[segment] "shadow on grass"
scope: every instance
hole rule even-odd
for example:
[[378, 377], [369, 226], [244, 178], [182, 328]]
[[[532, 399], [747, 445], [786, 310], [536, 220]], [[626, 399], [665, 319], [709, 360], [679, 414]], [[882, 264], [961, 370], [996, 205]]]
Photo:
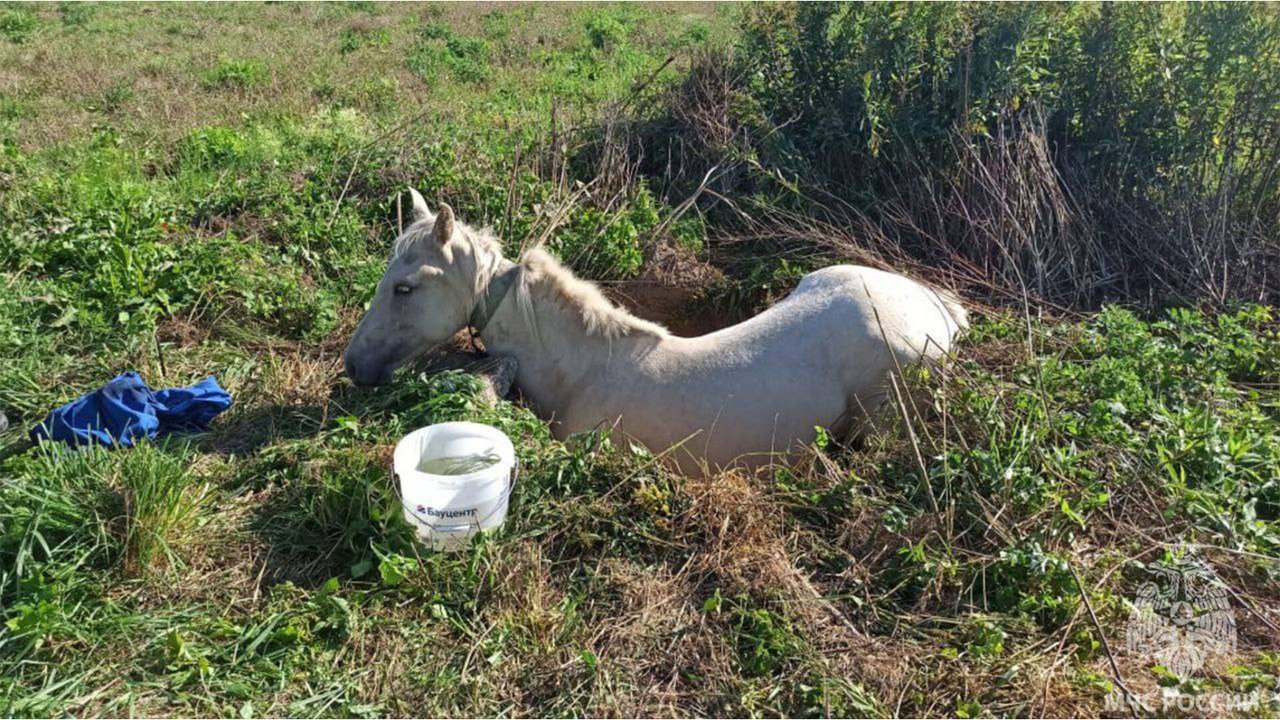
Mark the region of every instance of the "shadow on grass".
[[389, 467], [378, 452], [339, 449], [312, 461], [306, 468], [290, 467], [264, 492], [261, 503], [253, 512], [247, 528], [270, 550], [264, 561], [263, 578], [268, 585], [288, 581], [305, 588], [316, 588], [331, 577], [376, 578], [379, 549], [384, 553], [410, 549], [413, 533], [400, 514], [398, 493]]
[[344, 382], [333, 387], [328, 398], [313, 404], [291, 405], [272, 404], [247, 409], [227, 419], [198, 441], [201, 451], [239, 458], [233, 485], [254, 495], [247, 528], [268, 549], [261, 572], [265, 586], [287, 581], [312, 590], [333, 577], [376, 577], [378, 560], [374, 547], [392, 551], [411, 540], [412, 532], [399, 516], [399, 503], [390, 468], [390, 452], [385, 441], [374, 442], [337, 422], [337, 418], [356, 417], [376, 425], [415, 391], [412, 383], [399, 382], [383, 388], [356, 388]]
[[312, 438], [320, 434], [328, 423], [329, 405], [287, 405], [277, 404], [250, 408], [214, 425], [210, 431], [195, 437], [194, 444], [201, 452], [241, 456], [250, 455], [263, 448], [282, 441]]
[[0, 434], [0, 463], [12, 457], [23, 454], [35, 446], [35, 445], [26, 434], [12, 428], [10, 432]]
[[[219, 420], [210, 431], [193, 439], [194, 446], [201, 452], [235, 459], [234, 474], [224, 486], [232, 493], [253, 496], [247, 528], [267, 550], [260, 573], [266, 585], [289, 581], [303, 588], [316, 588], [332, 577], [365, 579], [377, 577], [380, 554], [414, 552], [413, 529], [404, 521], [390, 465], [394, 438], [409, 428], [430, 422], [436, 400], [449, 397], [451, 391], [421, 380], [421, 374], [475, 364], [476, 356], [454, 353], [446, 356], [424, 358], [398, 373], [396, 381], [382, 387], [358, 388], [343, 380], [332, 384], [326, 396], [295, 404], [275, 403], [242, 406]], [[344, 418], [355, 418], [357, 422], [340, 422]]]
[[361, 418], [387, 410], [394, 403], [395, 393], [400, 389], [401, 383], [372, 388], [358, 388], [344, 382], [332, 386], [327, 398], [318, 402], [304, 403], [279, 403], [250, 407], [232, 413], [216, 422], [209, 431], [196, 437], [193, 443], [200, 451], [225, 455], [247, 456], [278, 443], [317, 438], [326, 432], [335, 429], [334, 419], [349, 416]]

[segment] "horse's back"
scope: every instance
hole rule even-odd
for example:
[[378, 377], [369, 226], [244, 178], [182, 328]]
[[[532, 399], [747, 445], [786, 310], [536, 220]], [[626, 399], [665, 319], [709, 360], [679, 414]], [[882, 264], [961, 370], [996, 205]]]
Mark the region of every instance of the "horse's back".
[[805, 276], [787, 300], [797, 299], [799, 304], [818, 303], [829, 309], [828, 322], [832, 324], [831, 330], [852, 332], [854, 341], [865, 350], [875, 343], [887, 345], [904, 362], [909, 362], [923, 355], [933, 357], [949, 351], [955, 336], [968, 325], [966, 312], [955, 299], [903, 275], [864, 266], [836, 265], [816, 271]]
[[[903, 275], [856, 265], [833, 265], [808, 274], [783, 300], [744, 322], [698, 338], [672, 339], [697, 355], [714, 358], [714, 365], [723, 368], [733, 356], [746, 365], [784, 370], [798, 363], [809, 366], [821, 356], [833, 366], [853, 366], [859, 374], [878, 373], [894, 363], [887, 350], [904, 366], [924, 356], [935, 357], [949, 351], [956, 334], [968, 325], [963, 308], [953, 299]], [[681, 352], [675, 363], [689, 368], [690, 357]]]
[[572, 417], [564, 419], [571, 430], [591, 427], [603, 418], [658, 451], [683, 442], [683, 452], [714, 465], [727, 465], [751, 453], [786, 452], [813, 439], [815, 426], [834, 428], [881, 401], [888, 373], [899, 363], [905, 365], [948, 350], [962, 324], [939, 294], [905, 277], [861, 266], [833, 266], [807, 275], [783, 301], [743, 323], [697, 338], [669, 337], [638, 354], [635, 364], [620, 363], [596, 385], [599, 391], [583, 395]]

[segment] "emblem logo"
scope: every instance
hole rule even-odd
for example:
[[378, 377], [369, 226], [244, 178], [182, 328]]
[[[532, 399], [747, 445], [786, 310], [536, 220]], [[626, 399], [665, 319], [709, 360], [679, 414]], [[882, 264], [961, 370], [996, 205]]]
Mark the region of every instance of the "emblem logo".
[[1188, 554], [1170, 563], [1161, 563], [1148, 568], [1154, 578], [1142, 584], [1136, 594], [1126, 629], [1126, 645], [1129, 653], [1148, 658], [1185, 680], [1200, 670], [1208, 657], [1217, 654], [1235, 654], [1237, 641], [1236, 625], [1228, 590], [1205, 561]]

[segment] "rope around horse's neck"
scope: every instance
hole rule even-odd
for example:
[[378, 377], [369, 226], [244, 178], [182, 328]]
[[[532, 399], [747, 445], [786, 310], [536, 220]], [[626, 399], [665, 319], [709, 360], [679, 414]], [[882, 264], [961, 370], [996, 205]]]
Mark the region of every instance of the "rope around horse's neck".
[[504, 258], [501, 262], [500, 268], [491, 278], [486, 291], [471, 313], [469, 324], [473, 329], [474, 333], [481, 333], [488, 324], [515, 283], [519, 275], [521, 267], [518, 263], [513, 262]]

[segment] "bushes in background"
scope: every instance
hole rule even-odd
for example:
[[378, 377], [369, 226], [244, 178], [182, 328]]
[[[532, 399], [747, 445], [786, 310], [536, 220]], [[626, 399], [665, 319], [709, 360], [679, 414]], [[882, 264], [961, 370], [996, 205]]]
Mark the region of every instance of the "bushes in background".
[[743, 16], [744, 36], [734, 57], [704, 57], [641, 133], [646, 170], [685, 191], [716, 166], [720, 193], [732, 197], [755, 196], [757, 207], [779, 203], [830, 219], [853, 220], [870, 243], [899, 248], [930, 263], [964, 261], [984, 281], [1059, 302], [1090, 305], [1109, 299], [1273, 298], [1280, 237], [1280, 123], [1280, 11], [1264, 5], [820, 4], [754, 6]]

